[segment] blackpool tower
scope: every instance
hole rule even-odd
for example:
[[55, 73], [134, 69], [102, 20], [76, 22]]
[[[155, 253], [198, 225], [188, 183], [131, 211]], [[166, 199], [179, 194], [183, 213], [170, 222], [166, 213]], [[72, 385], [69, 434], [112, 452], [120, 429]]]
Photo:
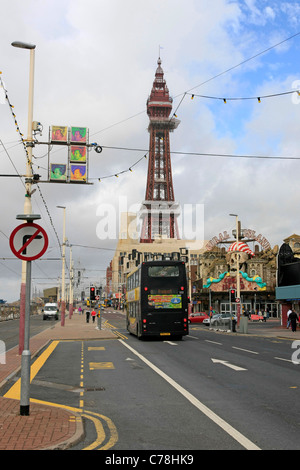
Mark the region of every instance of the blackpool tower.
[[147, 101], [147, 112], [150, 122], [149, 121], [148, 131], [150, 135], [149, 148], [149, 156], [147, 182], [145, 200], [143, 203], [143, 209], [140, 213], [142, 220], [142, 227], [140, 241], [142, 243], [150, 243], [159, 238], [170, 238], [179, 239], [177, 220], [179, 213], [179, 205], [175, 202], [172, 175], [170, 152], [170, 138], [169, 134], [179, 125], [180, 121], [170, 116], [172, 108], [172, 99], [169, 95], [169, 91], [164, 78], [164, 73], [161, 67], [161, 59], [159, 58], [151, 93]]

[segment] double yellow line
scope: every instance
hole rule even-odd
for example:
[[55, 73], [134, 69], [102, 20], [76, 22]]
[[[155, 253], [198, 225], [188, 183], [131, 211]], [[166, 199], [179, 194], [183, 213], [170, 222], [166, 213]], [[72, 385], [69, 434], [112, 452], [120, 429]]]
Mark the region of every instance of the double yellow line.
[[[84, 364], [83, 351], [83, 344], [82, 342], [81, 357], [80, 384], [81, 389], [80, 394], [79, 408], [73, 407], [30, 398], [30, 402], [60, 408], [62, 408], [91, 420], [94, 424], [97, 436], [95, 441], [82, 450], [92, 450], [97, 448], [99, 450], [107, 450], [114, 446], [118, 440], [118, 433], [116, 427], [110, 418], [100, 414], [84, 410], [84, 405], [83, 396], [84, 392], [83, 385], [83, 368]], [[46, 361], [53, 352], [59, 343], [59, 341], [53, 341], [43, 353], [36, 360], [31, 367], [30, 381], [32, 381]], [[20, 400], [21, 390], [21, 378], [13, 385], [3, 397]], [[108, 436], [107, 434], [102, 423], [105, 423], [105, 428], [108, 429]], [[76, 421], [76, 416], [69, 418]]]
[[126, 340], [128, 339], [126, 335], [123, 334], [118, 331], [113, 331], [116, 330], [117, 330], [117, 328], [109, 323], [108, 324], [108, 320], [106, 320], [104, 324], [105, 326], [106, 327], [112, 330], [113, 335], [114, 334], [121, 339], [126, 339]]

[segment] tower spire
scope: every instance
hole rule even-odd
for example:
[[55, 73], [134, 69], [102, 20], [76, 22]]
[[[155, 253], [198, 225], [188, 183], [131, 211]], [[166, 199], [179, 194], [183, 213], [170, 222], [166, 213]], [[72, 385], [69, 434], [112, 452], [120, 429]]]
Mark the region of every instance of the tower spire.
[[161, 66], [162, 61], [159, 56], [157, 63], [157, 67], [153, 84], [150, 95], [147, 101], [147, 113], [149, 117], [149, 122], [148, 131], [150, 135], [149, 150], [149, 159], [146, 192], [141, 215], [143, 222], [141, 236], [141, 242], [145, 242], [152, 243], [156, 237], [173, 238], [179, 238], [176, 218], [178, 215], [178, 204], [175, 202], [172, 175], [170, 152], [170, 142], [169, 133], [176, 129], [180, 121], [174, 118], [170, 118], [170, 114], [172, 109], [172, 99], [169, 95], [169, 90], [166, 83], [163, 70]]

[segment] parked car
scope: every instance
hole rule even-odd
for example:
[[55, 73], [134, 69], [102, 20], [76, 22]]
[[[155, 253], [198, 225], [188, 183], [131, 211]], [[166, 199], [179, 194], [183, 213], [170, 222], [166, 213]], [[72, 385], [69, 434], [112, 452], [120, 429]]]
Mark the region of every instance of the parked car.
[[[203, 324], [212, 326], [221, 325], [229, 322], [231, 317], [230, 313], [227, 313], [223, 314], [217, 314], [213, 315], [211, 319], [208, 318], [203, 321]], [[232, 317], [233, 320], [237, 321], [237, 318], [234, 314]]]
[[209, 316], [204, 312], [193, 312], [195, 313], [191, 313], [188, 318], [189, 323], [202, 323], [205, 319], [209, 319]]
[[212, 316], [210, 320], [209, 315], [204, 321], [203, 319], [203, 324], [208, 325], [212, 324], [211, 322], [216, 320], [217, 319], [222, 315], [220, 314], [216, 314]]

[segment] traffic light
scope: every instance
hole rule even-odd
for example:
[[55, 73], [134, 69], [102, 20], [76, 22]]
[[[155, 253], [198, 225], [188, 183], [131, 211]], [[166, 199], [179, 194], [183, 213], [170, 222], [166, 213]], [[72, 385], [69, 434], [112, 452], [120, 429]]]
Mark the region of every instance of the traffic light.
[[93, 286], [91, 287], [90, 288], [90, 300], [95, 300], [95, 287]]
[[235, 289], [230, 289], [230, 301], [231, 303], [236, 301], [236, 293]]

